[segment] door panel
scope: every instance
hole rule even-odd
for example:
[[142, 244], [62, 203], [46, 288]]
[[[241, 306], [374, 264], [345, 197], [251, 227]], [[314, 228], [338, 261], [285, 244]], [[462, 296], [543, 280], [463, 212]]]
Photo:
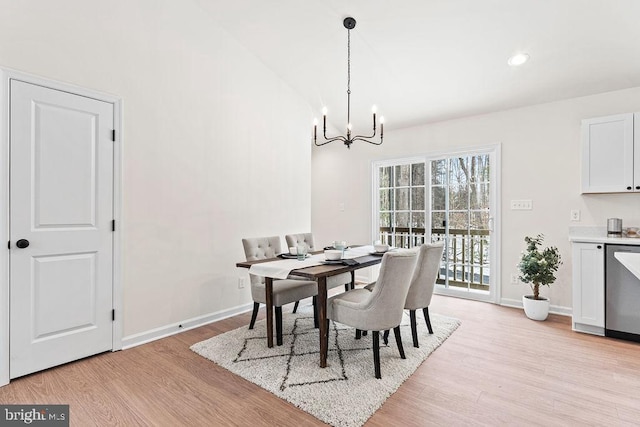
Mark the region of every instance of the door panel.
[[[98, 118], [96, 114], [45, 104], [34, 100], [34, 127], [36, 131], [33, 142], [33, 159], [35, 163], [33, 171], [35, 221], [34, 228], [51, 227], [95, 226], [96, 198], [96, 162], [97, 126]], [[64, 129], [60, 124], [65, 123]]]
[[[11, 80], [10, 147], [11, 151], [10, 200], [10, 377], [13, 378], [108, 350], [112, 348], [113, 235], [111, 229], [113, 214], [113, 144], [110, 137], [113, 126], [113, 104], [16, 80]], [[21, 249], [15, 245], [18, 239], [29, 240], [29, 246]]]

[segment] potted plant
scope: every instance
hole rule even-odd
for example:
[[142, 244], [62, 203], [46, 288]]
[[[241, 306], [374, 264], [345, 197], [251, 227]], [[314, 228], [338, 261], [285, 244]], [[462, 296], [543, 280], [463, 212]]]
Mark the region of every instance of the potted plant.
[[544, 320], [547, 318], [549, 309], [549, 300], [545, 297], [541, 297], [539, 293], [540, 285], [544, 285], [548, 286], [556, 280], [555, 274], [562, 262], [558, 249], [554, 246], [543, 249], [539, 249], [543, 241], [544, 235], [540, 234], [535, 237], [525, 237], [525, 241], [527, 246], [518, 265], [520, 272], [519, 279], [524, 283], [529, 284], [534, 294], [523, 296], [523, 304], [525, 313], [530, 319], [537, 320]]

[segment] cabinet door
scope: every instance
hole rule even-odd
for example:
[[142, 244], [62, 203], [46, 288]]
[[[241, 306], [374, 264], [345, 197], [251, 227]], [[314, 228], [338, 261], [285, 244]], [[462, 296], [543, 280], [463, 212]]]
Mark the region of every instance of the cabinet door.
[[573, 265], [573, 303], [572, 312], [574, 329], [583, 330], [591, 332], [596, 332], [579, 326], [588, 325], [604, 329], [604, 245], [595, 243], [575, 243], [572, 245]]
[[582, 120], [582, 193], [630, 192], [634, 190], [634, 152], [633, 147], [634, 141], [634, 115], [632, 113]]
[[634, 180], [633, 184], [634, 188], [634, 191], [640, 191], [640, 112], [634, 114], [634, 157]]

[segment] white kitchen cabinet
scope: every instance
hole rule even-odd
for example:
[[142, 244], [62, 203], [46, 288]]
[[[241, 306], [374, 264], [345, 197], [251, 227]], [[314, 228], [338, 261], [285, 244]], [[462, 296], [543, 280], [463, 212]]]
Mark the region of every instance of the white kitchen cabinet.
[[640, 192], [640, 112], [616, 115], [582, 120], [582, 193], [603, 193]]
[[573, 283], [572, 326], [573, 330], [600, 335], [604, 335], [605, 317], [605, 276], [604, 272], [605, 256], [604, 243], [572, 243], [572, 262], [573, 266], [572, 277]]

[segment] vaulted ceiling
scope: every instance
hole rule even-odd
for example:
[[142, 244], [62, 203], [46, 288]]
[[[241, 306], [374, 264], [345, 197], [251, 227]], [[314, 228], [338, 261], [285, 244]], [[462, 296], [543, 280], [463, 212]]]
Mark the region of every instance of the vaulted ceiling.
[[[230, 2], [196, 0], [209, 15], [312, 105], [319, 115], [323, 106], [328, 106], [330, 122], [341, 129], [346, 126], [347, 34], [342, 22], [345, 17], [352, 16], [357, 20], [356, 28], [351, 31], [351, 62], [352, 120], [357, 131], [366, 132], [370, 123], [370, 108], [374, 103], [385, 118], [385, 127], [398, 128], [621, 89], [640, 85], [640, 1], [636, 0], [236, 0]], [[508, 57], [519, 51], [527, 52], [531, 59], [520, 68], [507, 65]]]

